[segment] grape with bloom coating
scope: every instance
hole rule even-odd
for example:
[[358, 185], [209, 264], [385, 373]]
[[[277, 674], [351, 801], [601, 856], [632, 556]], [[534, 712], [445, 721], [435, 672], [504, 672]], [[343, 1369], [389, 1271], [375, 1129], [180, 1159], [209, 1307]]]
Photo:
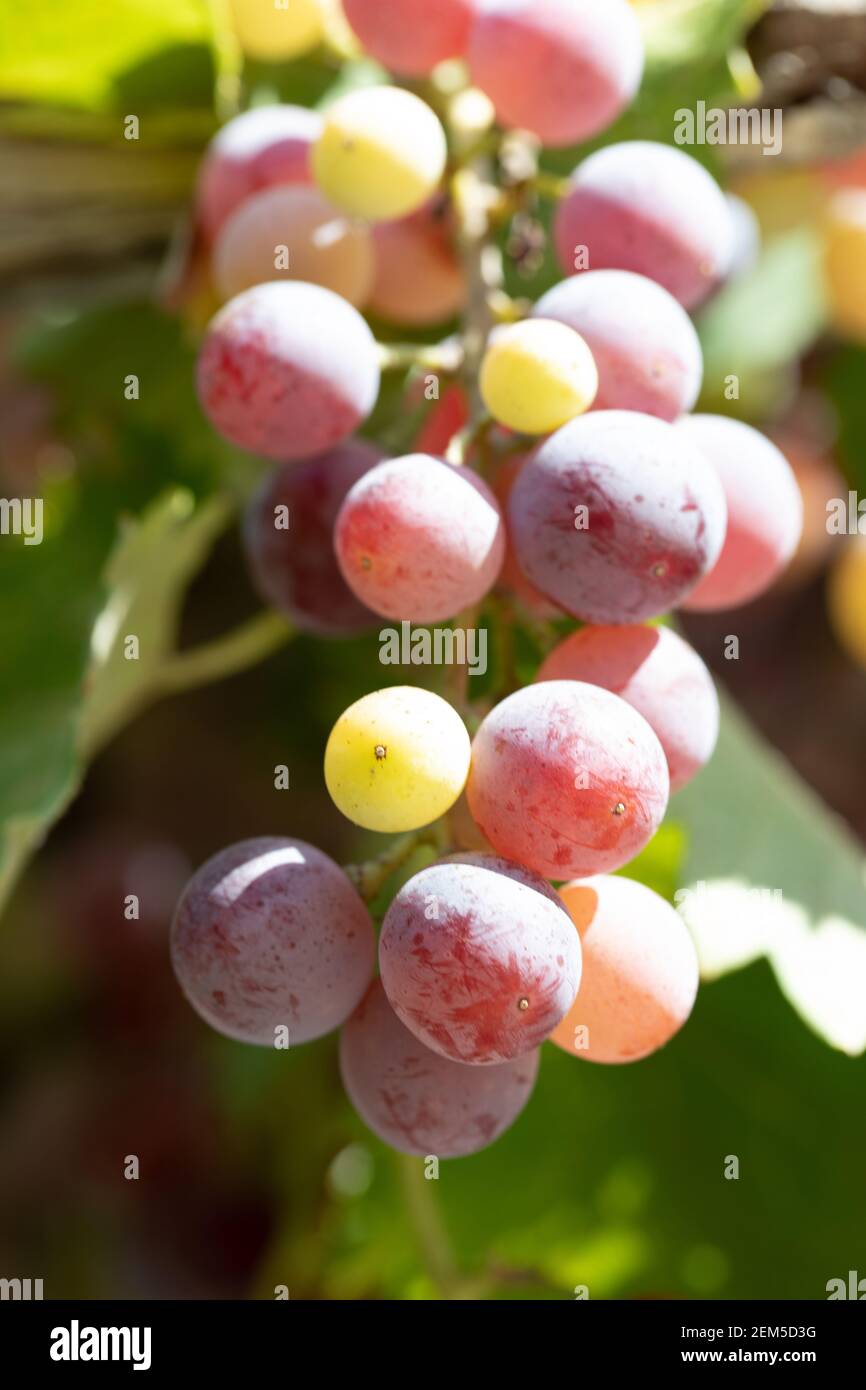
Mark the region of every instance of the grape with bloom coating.
[[803, 526], [803, 500], [792, 470], [779, 449], [757, 430], [736, 419], [712, 415], [687, 416], [674, 428], [706, 457], [717, 473], [725, 493], [728, 518], [727, 531], [723, 547], [715, 564], [682, 605], [690, 610], [710, 610], [734, 608], [759, 596], [781, 575], [797, 549]]
[[315, 179], [329, 200], [352, 215], [372, 221], [401, 218], [419, 208], [437, 188], [444, 171], [447, 151], [444, 129], [433, 111], [420, 98], [401, 88], [381, 86], [357, 89], [337, 99], [325, 112], [325, 126], [313, 149], [312, 160]]
[[647, 140], [612, 144], [590, 155], [573, 172], [571, 190], [558, 206], [553, 229], [558, 258], [566, 272], [618, 269], [639, 273], [662, 285], [686, 308], [695, 308], [727, 276], [735, 254], [735, 226], [723, 193], [709, 173], [693, 158], [680, 149]]
[[467, 1156], [489, 1146], [511, 1125], [526, 1104], [534, 1086], [539, 1064], [538, 1050], [497, 1066], [473, 1067], [451, 1061], [427, 1049], [398, 1019], [377, 979], [342, 1031], [340, 1042], [340, 1069], [347, 1095], [363, 1120], [379, 1138], [400, 1152], [424, 1156], [432, 1153], [442, 1158]]
[[173, 968], [187, 999], [204, 1020], [226, 1036], [252, 1043], [275, 1046], [278, 1028], [288, 1027], [290, 1045], [319, 1037], [340, 1026], [359, 1003], [372, 977], [375, 943], [372, 923], [367, 909], [344, 872], [326, 855], [303, 840], [263, 836], [231, 845], [211, 858], [193, 875], [179, 902], [172, 927], [171, 950]]
[[672, 793], [687, 783], [710, 759], [716, 744], [719, 727], [719, 701], [711, 675], [697, 653], [670, 628], [637, 625], [603, 626], [588, 625], [568, 636], [550, 653], [538, 671], [536, 680], [577, 680], [602, 687], [620, 696], [642, 715], [658, 737], [667, 758]]
[[533, 316], [563, 322], [582, 336], [592, 354], [598, 374], [598, 390], [593, 404], [595, 409], [625, 409], [653, 415], [670, 422], [693, 408], [701, 386], [703, 371], [702, 349], [692, 321], [677, 300], [659, 285], [643, 276], [620, 270], [597, 270], [565, 279], [542, 296], [533, 310]]
[[401, 1021], [428, 1047], [454, 1061], [475, 1064], [501, 1063], [538, 1047], [572, 1005], [580, 980], [580, 952], [571, 923], [552, 889], [538, 875], [490, 854], [455, 855], [414, 875], [395, 895], [383, 923], [379, 946], [380, 973], [387, 997]]
[[844, 549], [830, 575], [827, 593], [830, 622], [839, 643], [855, 663], [866, 670], [866, 537], [857, 536]]
[[592, 355], [585, 341], [568, 326], [550, 319], [532, 319], [497, 328], [492, 332], [480, 367], [479, 388], [486, 407], [498, 422], [515, 431], [530, 434], [549, 434], [587, 410], [594, 400], [598, 386], [598, 376]]
[[469, 770], [470, 738], [461, 718], [449, 703], [426, 689], [407, 686], [394, 686], [366, 695], [349, 707], [335, 723], [326, 746], [324, 769], [327, 788], [338, 809], [357, 826], [383, 832], [406, 832], [427, 825], [448, 811], [463, 790]]
[[258, 283], [285, 279], [298, 280], [325, 286], [356, 307], [365, 303], [373, 284], [375, 261], [371, 235], [364, 226], [352, 222], [330, 204], [316, 188], [300, 185], [269, 188], [252, 195], [227, 219], [218, 236], [213, 251], [213, 277], [221, 297], [227, 299]]
[[551, 1040], [570, 1054], [599, 1063], [624, 1063], [642, 1059], [665, 1045], [688, 1019], [695, 1001], [699, 981], [696, 949], [684, 921], [671, 905], [643, 884], [625, 878], [602, 875], [567, 884], [559, 891], [581, 939], [584, 967], [580, 991], [568, 1014], [553, 1032]]
[[366, 630], [377, 624], [377, 616], [359, 602], [341, 576], [333, 549], [333, 528], [337, 513], [349, 488], [382, 459], [382, 451], [364, 440], [350, 439], [314, 459], [282, 465], [267, 476], [250, 503], [244, 520], [243, 539], [251, 573], [260, 595], [303, 630], [323, 635], [343, 635]]
[[725, 533], [725, 496], [716, 472], [678, 427], [637, 412], [600, 410], [573, 421], [541, 444], [520, 470], [508, 504], [510, 535], [520, 567], [537, 587], [572, 615], [596, 623], [638, 622], [657, 615], [682, 602], [719, 558]]
[[273, 186], [312, 183], [310, 160], [312, 146], [322, 130], [323, 120], [319, 113], [300, 106], [275, 104], [253, 108], [236, 116], [222, 127], [208, 145], [200, 168], [196, 193], [198, 217], [206, 239], [212, 241], [230, 214], [251, 194]]
[[[533, 585], [520, 568], [506, 526], [506, 551], [498, 582], [498, 587], [514, 596], [533, 617], [546, 620], [562, 616], [562, 610]], [[507, 514], [509, 498], [520, 470], [526, 461], [526, 454], [514, 454], [503, 458], [492, 480], [492, 487], [504, 514]]]
[[474, 737], [467, 795], [471, 814], [498, 853], [549, 878], [560, 879], [613, 870], [628, 862], [646, 845], [662, 821], [668, 801], [669, 777], [664, 752], [658, 739], [641, 715], [622, 699], [601, 688], [578, 682], [561, 680], [540, 683], [515, 692], [488, 713]]
[[439, 63], [462, 55], [467, 45], [474, 0], [343, 0], [346, 18], [367, 52], [391, 72], [407, 76], [419, 76], [428, 73]]
[[492, 101], [501, 125], [532, 131], [546, 147], [559, 147], [585, 140], [609, 126], [636, 95], [643, 71], [643, 47], [639, 25], [626, 0], [508, 0], [487, 0], [478, 8], [470, 35], [468, 57], [472, 80]]
[[345, 579], [360, 600], [383, 617], [427, 623], [448, 619], [481, 599], [494, 584], [502, 564], [505, 544], [504, 527], [498, 504], [487, 485], [470, 469], [450, 464], [429, 455], [412, 454], [380, 464], [361, 479], [348, 493], [336, 521], [334, 540], [338, 562]]
[[370, 412], [378, 395], [380, 376], [376, 343], [364, 319], [347, 302], [323, 287], [297, 281], [257, 285], [229, 301], [210, 323], [199, 356], [197, 371], [198, 400], [214, 428], [230, 442], [251, 452], [281, 461], [320, 453], [345, 439]]
[[465, 276], [455, 252], [447, 211], [436, 205], [424, 207], [408, 217], [378, 224], [373, 231], [376, 267], [374, 282], [368, 300], [369, 311], [395, 324], [426, 326], [440, 323], [453, 317], [462, 309], [466, 298]]
[[268, 62], [280, 62], [306, 54], [320, 42], [324, 29], [323, 15], [318, 0], [289, 0], [288, 4], [276, 5], [274, 0], [229, 0], [231, 16], [240, 46], [249, 57]]
[[824, 254], [824, 276], [832, 325], [842, 336], [866, 344], [866, 188], [848, 188], [839, 191], [831, 200], [825, 214], [823, 228]]

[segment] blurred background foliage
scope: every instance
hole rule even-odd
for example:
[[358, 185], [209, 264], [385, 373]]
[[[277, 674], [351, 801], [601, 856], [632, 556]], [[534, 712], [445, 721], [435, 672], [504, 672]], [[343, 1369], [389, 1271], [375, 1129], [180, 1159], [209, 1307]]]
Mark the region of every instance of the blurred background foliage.
[[[0, 1165], [0, 1274], [44, 1277], [47, 1297], [273, 1297], [276, 1284], [313, 1298], [566, 1298], [587, 1284], [593, 1297], [814, 1297], [864, 1259], [866, 913], [864, 906], [866, 678], [836, 643], [825, 612], [826, 573], [850, 539], [825, 535], [825, 499], [866, 487], [866, 349], [834, 334], [821, 282], [821, 216], [834, 186], [866, 183], [866, 14], [841, 45], [830, 5], [807, 54], [785, 27], [804, 6], [747, 0], [657, 0], [644, 4], [649, 67], [637, 104], [604, 137], [672, 140], [677, 110], [697, 103], [784, 105], [787, 124], [782, 157], [703, 147], [691, 151], [753, 206], [765, 234], [760, 258], [701, 312], [706, 408], [732, 410], [769, 430], [791, 456], [807, 500], [807, 542], [780, 590], [735, 616], [689, 617], [684, 629], [728, 690], [722, 743], [711, 766], [675, 802], [659, 837], [629, 870], [668, 896], [702, 881], [718, 894], [696, 928], [708, 977], [688, 1028], [661, 1054], [635, 1067], [594, 1068], [546, 1047], [537, 1091], [517, 1126], [485, 1154], [443, 1166], [437, 1183], [372, 1139], [341, 1094], [334, 1037], [286, 1054], [244, 1047], [211, 1035], [183, 1003], [168, 966], [167, 931], [176, 894], [190, 868], [227, 842], [263, 833], [301, 834], [345, 862], [375, 849], [341, 819], [324, 792], [320, 759], [331, 723], [349, 702], [383, 683], [376, 637], [335, 644], [298, 638], [254, 671], [168, 700], [175, 649], [213, 640], [256, 614], [232, 520], [259, 467], [222, 445], [200, 417], [192, 386], [197, 321], [170, 313], [171, 285], [199, 156], [212, 131], [240, 105], [279, 98], [316, 105], [345, 84], [382, 80], [375, 64], [323, 52], [274, 68], [239, 61], [222, 7], [199, 0], [0, 0], [0, 344], [0, 485], [6, 494], [46, 498], [46, 540], [37, 548], [0, 540], [0, 892], [11, 897], [3, 917], [0, 1024], [4, 1069]], [[372, 426], [408, 443], [419, 421], [392, 378]], [[509, 289], [533, 298], [557, 276], [547, 251], [531, 268], [509, 267]], [[141, 661], [119, 659], [123, 634], [140, 635]], [[551, 174], [569, 171], [577, 150], [544, 157]], [[741, 642], [738, 662], [723, 659], [731, 622]], [[141, 921], [123, 917], [125, 894], [141, 896]], [[140, 1156], [140, 1181], [123, 1180], [125, 1155]], [[289, 765], [291, 790], [274, 790], [274, 765]], [[743, 383], [738, 402], [720, 394], [729, 373]], [[726, 1155], [739, 1156], [740, 1181], [724, 1180]], [[139, 117], [139, 139], [124, 139], [124, 119]], [[134, 402], [123, 391], [130, 373], [141, 383]], [[783, 894], [781, 907], [745, 890]], [[538, 656], [526, 637], [526, 671]]]

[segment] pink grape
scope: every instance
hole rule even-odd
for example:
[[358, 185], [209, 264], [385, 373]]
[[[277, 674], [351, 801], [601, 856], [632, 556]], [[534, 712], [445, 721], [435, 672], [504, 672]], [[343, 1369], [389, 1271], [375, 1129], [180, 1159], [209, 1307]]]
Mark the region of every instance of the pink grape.
[[442, 1158], [467, 1156], [489, 1146], [510, 1126], [524, 1108], [532, 1092], [538, 1071], [538, 1050], [496, 1066], [473, 1067], [448, 1060], [425, 1047], [397, 1018], [378, 979], [342, 1030], [340, 1041], [340, 1068], [347, 1095], [363, 1120], [382, 1141], [401, 1152]]
[[[248, 564], [260, 595], [303, 630], [323, 635], [344, 635], [376, 626], [378, 617], [358, 601], [341, 575], [333, 549], [333, 528], [341, 503], [353, 484], [385, 457], [379, 449], [362, 440], [350, 439], [312, 460], [281, 465], [266, 477], [246, 512], [243, 535]], [[288, 528], [275, 524], [287, 516]]]
[[[591, 154], [574, 171], [571, 190], [557, 208], [553, 237], [561, 264], [569, 275], [578, 270], [622, 269], [639, 273], [662, 285], [686, 308], [695, 308], [728, 274], [735, 252], [735, 234], [732, 216], [724, 195], [710, 174], [693, 158], [680, 149], [655, 142], [635, 141], [610, 145]], [[586, 248], [587, 265], [582, 263], [580, 248]]]
[[554, 880], [613, 870], [628, 862], [646, 845], [662, 821], [668, 801], [669, 777], [664, 752], [658, 739], [643, 717], [620, 697], [598, 687], [571, 680], [539, 683], [517, 691], [496, 706], [483, 720], [474, 738], [467, 796], [471, 814], [498, 854]]
[[711, 610], [733, 608], [750, 601], [768, 589], [783, 572], [797, 550], [803, 527], [803, 499], [792, 469], [778, 447], [752, 427], [734, 419], [711, 415], [696, 415], [682, 419], [676, 427], [678, 433], [705, 456], [720, 477], [727, 503], [728, 523], [725, 543], [714, 567], [688, 597], [683, 607], [692, 610]]
[[355, 309], [331, 291], [302, 281], [258, 284], [229, 301], [211, 321], [200, 352], [197, 375], [198, 394], [203, 410], [215, 429], [230, 442], [253, 453], [279, 460], [296, 459], [322, 452], [345, 439], [366, 417], [377, 399], [380, 377], [376, 343], [365, 321]]
[[418, 76], [428, 73], [439, 63], [462, 55], [467, 45], [474, 0], [342, 0], [347, 20], [367, 52], [391, 72], [406, 76]]
[[501, 124], [532, 131], [545, 146], [559, 147], [585, 140], [609, 126], [636, 95], [643, 71], [643, 47], [638, 22], [627, 0], [512, 0], [487, 0], [478, 10], [470, 35], [468, 57], [472, 81], [491, 99]]
[[260, 282], [288, 279], [323, 285], [357, 307], [365, 302], [373, 283], [375, 264], [372, 238], [368, 230], [337, 211], [317, 189], [301, 185], [269, 188], [250, 196], [225, 222], [214, 245], [212, 264], [214, 281], [222, 297], [227, 299]]
[[415, 453], [381, 463], [353, 486], [340, 509], [335, 528], [335, 545], [338, 562], [345, 579], [360, 601], [384, 617], [423, 623], [446, 620], [483, 598], [494, 584], [502, 564], [505, 544], [504, 526], [498, 505], [488, 486], [468, 467], [454, 466], [430, 455]]
[[640, 411], [671, 422], [692, 409], [699, 394], [703, 372], [701, 345], [691, 320], [678, 301], [659, 285], [643, 276], [620, 270], [597, 270], [567, 278], [542, 296], [533, 310], [533, 316], [557, 320], [576, 330], [590, 347], [599, 375], [599, 387], [593, 408]]
[[549, 437], [529, 458], [517, 477], [509, 502], [510, 535], [520, 567], [536, 587], [572, 615], [593, 623], [638, 622], [665, 612], [683, 601], [717, 561], [725, 535], [726, 501], [717, 473], [678, 427], [635, 411], [593, 412], [571, 422]]
[[197, 207], [200, 224], [207, 240], [212, 241], [230, 214], [252, 193], [278, 185], [312, 182], [309, 151], [322, 130], [322, 117], [315, 111], [293, 105], [268, 105], [250, 109], [227, 122], [214, 137], [204, 154], [197, 185]]
[[[506, 529], [506, 546], [505, 557], [499, 578], [499, 587], [511, 593], [532, 616], [544, 620], [562, 616], [562, 610], [535, 587], [522, 571], [515, 555], [513, 545], [508, 538]], [[491, 486], [503, 511], [506, 515], [509, 498], [519, 472], [526, 460], [525, 453], [507, 457], [497, 470]]]
[[537, 874], [493, 855], [467, 854], [451, 857], [414, 875], [397, 893], [385, 917], [379, 943], [380, 972], [385, 992], [399, 1018], [426, 1046], [454, 1061], [475, 1064], [501, 1063], [538, 1047], [572, 1005], [580, 980], [580, 955], [572, 926], [554, 892]]
[[367, 302], [368, 311], [396, 324], [426, 326], [440, 323], [455, 316], [462, 309], [466, 296], [465, 278], [454, 248], [452, 234], [443, 213], [428, 206], [405, 218], [377, 224], [373, 231], [376, 267], [374, 280]]
[[193, 875], [178, 904], [172, 928], [171, 949], [173, 967], [187, 999], [203, 1019], [222, 1034], [242, 1041], [275, 1046], [278, 1028], [287, 1026], [289, 1046], [321, 1036], [340, 1026], [357, 1005], [371, 980], [375, 947], [373, 926], [365, 905], [337, 863], [303, 840], [262, 836], [235, 844], [214, 855]]
[[551, 1041], [573, 1055], [601, 1063], [624, 1063], [642, 1059], [665, 1045], [690, 1017], [698, 987], [698, 962], [693, 941], [681, 917], [670, 904], [641, 883], [624, 878], [601, 876], [567, 884], [559, 891], [581, 938], [584, 968], [580, 991], [569, 1013], [552, 1034]]
[[587, 626], [569, 635], [550, 653], [537, 673], [537, 681], [574, 680], [599, 686], [620, 696], [641, 714], [658, 737], [667, 758], [672, 793], [687, 783], [711, 758], [719, 731], [719, 701], [711, 675], [697, 653], [671, 629], [636, 625], [617, 626]]

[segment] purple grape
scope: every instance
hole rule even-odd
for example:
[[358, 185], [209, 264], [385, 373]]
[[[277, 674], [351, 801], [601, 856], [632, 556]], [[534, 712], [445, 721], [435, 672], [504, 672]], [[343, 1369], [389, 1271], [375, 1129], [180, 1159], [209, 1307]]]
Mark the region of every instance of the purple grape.
[[372, 923], [366, 907], [341, 868], [325, 854], [300, 839], [263, 837], [234, 844], [212, 857], [193, 876], [179, 901], [172, 928], [171, 953], [175, 973], [190, 1003], [205, 1021], [224, 1035], [250, 1043], [275, 1046], [277, 1028], [287, 1026], [289, 1046], [322, 1036], [341, 1025], [359, 1002], [371, 979], [375, 948]]
[[726, 519], [725, 495], [715, 470], [677, 427], [647, 415], [625, 411], [604, 411], [574, 420], [547, 439], [529, 458], [518, 475], [509, 500], [510, 533], [520, 567], [536, 587], [572, 615], [599, 624], [641, 622], [680, 604], [714, 565], [724, 542]]

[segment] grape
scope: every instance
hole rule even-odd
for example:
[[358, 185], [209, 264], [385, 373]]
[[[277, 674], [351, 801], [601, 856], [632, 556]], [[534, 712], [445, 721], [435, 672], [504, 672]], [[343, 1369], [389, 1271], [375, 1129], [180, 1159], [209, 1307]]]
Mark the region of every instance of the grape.
[[732, 220], [734, 235], [734, 247], [732, 260], [728, 272], [728, 278], [733, 279], [748, 273], [756, 266], [760, 257], [761, 249], [761, 232], [760, 223], [756, 214], [747, 201], [735, 194], [728, 192], [725, 197]]
[[278, 7], [274, 0], [230, 0], [230, 7], [235, 31], [242, 50], [249, 57], [267, 62], [278, 62], [303, 55], [318, 44], [323, 34], [322, 10], [316, 0], [289, 0]]
[[725, 535], [725, 495], [715, 471], [678, 427], [635, 411], [596, 412], [568, 424], [541, 444], [520, 471], [509, 500], [510, 533], [520, 567], [540, 590], [573, 615], [594, 623], [637, 622], [664, 612], [681, 602], [717, 561]]
[[[251, 572], [261, 596], [304, 630], [323, 635], [341, 635], [368, 629], [378, 623], [375, 615], [355, 598], [338, 569], [332, 541], [335, 517], [349, 488], [383, 457], [381, 451], [365, 441], [351, 439], [312, 460], [282, 465], [268, 475], [248, 507], [244, 527], [244, 543]], [[276, 509], [287, 508], [288, 529], [275, 524], [285, 516]]]
[[467, 795], [471, 814], [498, 853], [554, 880], [612, 870], [624, 865], [646, 845], [663, 819], [670, 789], [667, 763], [660, 742], [642, 716], [618, 696], [594, 686], [574, 681], [549, 681], [520, 690], [499, 703], [483, 721], [474, 739]]
[[638, 90], [643, 70], [643, 47], [638, 22], [625, 0], [507, 0], [487, 0], [476, 15], [470, 35], [468, 57], [472, 80], [491, 100], [502, 125], [530, 130], [547, 146], [558, 147], [582, 141], [606, 128], [628, 105]]
[[466, 296], [466, 284], [462, 269], [453, 248], [452, 237], [443, 211], [426, 207], [406, 218], [378, 224], [373, 231], [376, 266], [375, 278], [368, 302], [369, 311], [395, 324], [425, 326], [440, 323], [453, 317], [462, 309]]
[[314, 188], [299, 185], [265, 189], [249, 197], [226, 221], [215, 243], [213, 255], [213, 276], [219, 293], [225, 300], [258, 283], [283, 279], [302, 280], [327, 287], [355, 306], [364, 304], [373, 283], [375, 263], [371, 234], [365, 227], [349, 221]]
[[779, 449], [754, 428], [734, 419], [711, 415], [695, 415], [682, 419], [675, 428], [682, 438], [702, 452], [720, 477], [727, 501], [728, 524], [724, 545], [714, 566], [688, 597], [683, 607], [692, 610], [732, 609], [760, 595], [782, 573], [797, 548], [802, 531], [803, 503], [793, 472]]
[[594, 403], [595, 409], [624, 409], [642, 412], [671, 422], [693, 408], [701, 386], [703, 367], [699, 338], [690, 319], [678, 301], [654, 281], [627, 271], [598, 270], [567, 278], [544, 295], [535, 306], [533, 316], [560, 321], [576, 331], [586, 341], [598, 371], [599, 384]]
[[428, 73], [440, 62], [463, 55], [467, 44], [474, 0], [344, 0], [344, 9], [350, 25], [368, 53], [386, 68], [401, 75], [416, 76]]
[[486, 407], [497, 421], [513, 430], [529, 434], [545, 434], [557, 429], [589, 408], [597, 392], [598, 376], [592, 355], [583, 339], [569, 327], [551, 320], [533, 319], [499, 327], [492, 332], [480, 368], [479, 387]]
[[311, 183], [310, 149], [324, 127], [321, 115], [305, 108], [291, 105], [267, 105], [246, 111], [226, 123], [211, 141], [205, 153], [199, 173], [197, 189], [198, 217], [206, 238], [212, 241], [230, 214], [252, 193], [278, 185]]
[[831, 200], [824, 219], [824, 276], [832, 325], [841, 335], [860, 343], [866, 343], [866, 189], [850, 188], [838, 192]]
[[[427, 415], [415, 441], [415, 452], [436, 455], [445, 453], [450, 440], [469, 423], [470, 409], [466, 392], [460, 384], [455, 382], [447, 386], [441, 397], [434, 404]], [[419, 401], [423, 398], [419, 390]]]
[[380, 972], [385, 992], [399, 1018], [426, 1046], [456, 1062], [478, 1064], [502, 1063], [538, 1047], [572, 1005], [580, 980], [580, 953], [571, 922], [556, 896], [543, 879], [521, 867], [489, 854], [455, 855], [413, 876], [397, 893], [384, 919], [379, 947]]
[[327, 289], [299, 281], [258, 285], [229, 301], [211, 321], [199, 357], [197, 373], [198, 394], [204, 412], [215, 429], [234, 445], [273, 459], [294, 459], [325, 451], [346, 438], [371, 410], [377, 398], [380, 377], [376, 343], [365, 321], [349, 304]]
[[827, 591], [830, 622], [839, 643], [855, 664], [866, 670], [866, 539], [858, 535], [844, 549], [830, 576]]
[[382, 616], [425, 624], [448, 619], [480, 600], [495, 583], [504, 556], [505, 530], [498, 505], [488, 486], [469, 469], [423, 454], [412, 454], [380, 464], [361, 479], [348, 493], [335, 524], [335, 545], [338, 562], [347, 583], [361, 601]]
[[459, 715], [444, 699], [420, 687], [394, 686], [366, 695], [349, 707], [335, 723], [326, 747], [324, 769], [327, 788], [338, 809], [352, 822], [367, 829], [385, 832], [401, 832], [417, 829], [438, 819], [456, 802], [466, 782], [470, 757], [470, 738]]
[[[636, 272], [658, 282], [688, 309], [696, 306], [726, 277], [734, 256], [735, 236], [731, 214], [721, 189], [697, 161], [679, 149], [655, 142], [635, 141], [607, 146], [586, 158], [573, 173], [571, 190], [559, 205], [554, 222], [554, 239], [560, 262], [569, 275], [575, 270], [621, 269]], [[577, 248], [585, 248], [589, 265], [581, 265]]]
[[[534, 586], [521, 570], [506, 528], [506, 545], [505, 556], [499, 578], [499, 587], [512, 593], [529, 613], [534, 617], [546, 620], [562, 616], [562, 611]], [[515, 454], [505, 459], [497, 469], [493, 482], [493, 490], [503, 512], [507, 513], [509, 498], [518, 474], [526, 460], [526, 454]]]
[[696, 652], [674, 632], [666, 628], [629, 625], [623, 626], [587, 626], [565, 638], [549, 655], [538, 672], [536, 680], [574, 680], [600, 686], [622, 697], [644, 717], [659, 739], [667, 759], [672, 793], [684, 785], [710, 760], [717, 740], [719, 724], [719, 701], [710, 673]]
[[492, 853], [492, 847], [472, 817], [464, 790], [448, 813], [448, 830], [451, 844], [461, 851]]
[[401, 1152], [442, 1158], [467, 1156], [492, 1144], [515, 1119], [529, 1100], [537, 1075], [539, 1055], [537, 1051], [498, 1066], [473, 1067], [450, 1061], [424, 1047], [398, 1019], [377, 980], [342, 1030], [340, 1042], [340, 1067], [346, 1093], [368, 1127], [387, 1144]]
[[276, 1027], [287, 1026], [290, 1046], [321, 1036], [340, 1026], [360, 1001], [371, 979], [375, 945], [371, 919], [359, 895], [338, 865], [322, 852], [298, 838], [262, 837], [234, 844], [212, 857], [193, 875], [178, 904], [172, 928], [171, 951], [173, 967], [187, 999], [203, 1019], [222, 1034], [242, 1041], [274, 1046], [277, 1040]]
[[580, 991], [568, 1015], [553, 1032], [551, 1041], [576, 1056], [600, 1063], [623, 1063], [642, 1059], [666, 1044], [689, 1018], [698, 989], [698, 963], [694, 945], [684, 922], [672, 906], [643, 884], [625, 878], [601, 876], [566, 885], [559, 891], [581, 938], [584, 967]]
[[325, 126], [313, 149], [312, 160], [315, 179], [330, 201], [354, 216], [374, 221], [399, 218], [420, 208], [437, 187], [444, 171], [447, 151], [445, 133], [436, 115], [420, 98], [403, 89], [381, 86], [356, 89], [337, 99], [325, 112]]

